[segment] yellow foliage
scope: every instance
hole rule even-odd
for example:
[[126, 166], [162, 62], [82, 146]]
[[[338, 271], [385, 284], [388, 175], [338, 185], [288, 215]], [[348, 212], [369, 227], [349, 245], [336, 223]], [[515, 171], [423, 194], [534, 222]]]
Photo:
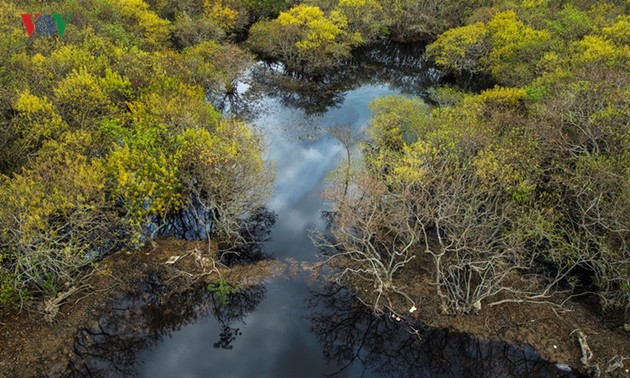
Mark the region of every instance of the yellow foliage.
[[[208, 103], [205, 87], [229, 85], [249, 62], [249, 56], [237, 47], [209, 43], [195, 46], [185, 55], [170, 48], [170, 22], [161, 18], [143, 0], [109, 0], [103, 2], [73, 3], [71, 12], [75, 21], [61, 38], [28, 38], [18, 16], [31, 10], [19, 10], [8, 1], [0, 9], [0, 28], [5, 38], [0, 47], [1, 113], [5, 127], [0, 138], [0, 291], [0, 302], [4, 301], [5, 282], [25, 289], [29, 293], [54, 295], [56, 290], [76, 280], [85, 265], [93, 262], [112, 248], [135, 247], [148, 238], [154, 221], [190, 205], [193, 193], [182, 187], [192, 183], [223, 190], [204, 194], [222, 193], [220, 205], [240, 209], [224, 216], [230, 222], [263, 203], [253, 195], [268, 182], [260, 137], [251, 131], [246, 123], [226, 120]], [[225, 27], [233, 27], [237, 12], [219, 1], [206, 1], [207, 14]], [[198, 70], [188, 69], [193, 60], [203, 65]], [[200, 169], [188, 169], [197, 163]]]
[[536, 30], [523, 24], [517, 17], [513, 10], [496, 14], [487, 24], [492, 47], [489, 53], [483, 58], [483, 64], [498, 82], [507, 85], [522, 85], [534, 79], [536, 66], [548, 48], [551, 35], [548, 30]]
[[378, 1], [374, 0], [340, 0], [338, 4], [338, 6], [343, 7], [356, 8], [371, 7], [378, 8], [378, 9], [382, 8], [380, 3]]
[[239, 12], [223, 4], [221, 0], [204, 0], [204, 12], [205, 16], [214, 21], [222, 29], [226, 31], [234, 29]]
[[58, 135], [68, 127], [56, 111], [52, 103], [46, 98], [41, 98], [33, 95], [27, 90], [19, 95], [14, 108], [19, 112], [20, 118], [20, 127], [25, 136], [37, 139], [42, 138], [48, 138], [54, 135]]
[[523, 8], [528, 9], [534, 9], [547, 8], [548, 6], [549, 0], [522, 0], [521, 5]]
[[20, 241], [15, 240], [16, 245], [33, 245], [42, 240], [42, 235], [50, 235], [56, 231], [48, 228], [51, 216], [66, 216], [79, 208], [86, 209], [94, 205], [104, 205], [104, 170], [100, 161], [91, 159], [82, 154], [80, 144], [90, 144], [91, 136], [86, 132], [65, 134], [62, 142], [50, 141], [45, 144], [32, 167], [15, 176], [5, 185], [0, 193], [3, 210], [8, 211], [16, 223], [15, 227], [19, 227]]
[[332, 10], [326, 15], [320, 7], [301, 4], [281, 13], [274, 21], [262, 21], [254, 24], [250, 30], [249, 43], [255, 50], [264, 55], [282, 60], [292, 70], [297, 70], [305, 68], [315, 72], [341, 64], [345, 58], [349, 57], [352, 48], [362, 42], [363, 38], [360, 32], [349, 27], [347, 17], [338, 10]]
[[217, 115], [213, 110], [205, 101], [205, 96], [203, 90], [199, 86], [195, 86], [182, 83], [168, 83], [164, 82], [160, 84], [168, 86], [173, 85], [169, 90], [155, 90], [141, 96], [134, 101], [127, 104], [130, 110], [129, 116], [131, 120], [139, 124], [143, 124], [150, 128], [159, 123], [164, 123], [173, 128], [180, 131], [187, 127], [195, 127], [199, 125], [211, 125], [215, 123]]
[[131, 84], [128, 78], [121, 75], [117, 72], [113, 71], [109, 68], [107, 68], [104, 77], [99, 81], [104, 91], [111, 97], [118, 96], [122, 97], [126, 97], [131, 95]]
[[630, 42], [630, 16], [626, 15], [620, 17], [612, 26], [608, 27], [602, 29], [602, 33], [616, 43], [620, 45], [628, 45]]
[[114, 111], [110, 99], [104, 91], [99, 80], [92, 74], [81, 68], [78, 72], [75, 70], [65, 78], [59, 82], [53, 91], [56, 104], [62, 117], [70, 124], [75, 127], [81, 126], [84, 127], [89, 125], [104, 114], [109, 113]]
[[394, 169], [394, 175], [396, 179], [408, 184], [422, 183], [428, 176], [435, 157], [439, 154], [439, 150], [432, 144], [425, 140], [420, 140], [410, 145], [406, 145], [404, 148], [404, 154], [399, 164], [396, 165]]
[[585, 38], [574, 45], [575, 51], [574, 58], [576, 62], [589, 64], [598, 63], [602, 63], [612, 65], [623, 62], [627, 62], [630, 58], [630, 51], [627, 44], [624, 48], [620, 48], [614, 45], [614, 43], [601, 37], [589, 35], [584, 37]]
[[522, 50], [549, 40], [550, 36], [549, 32], [545, 30], [535, 30], [524, 25], [517, 17], [515, 11], [509, 11], [496, 14], [492, 20], [487, 24], [491, 34], [492, 45], [493, 47], [490, 58], [500, 59], [504, 57], [513, 56], [517, 50]]
[[305, 28], [306, 33], [304, 38], [296, 43], [297, 50], [313, 50], [319, 48], [322, 44], [333, 41], [342, 33], [342, 29], [347, 25], [347, 20], [340, 12], [332, 11], [329, 17], [325, 17], [324, 12], [317, 6], [299, 5], [286, 12], [282, 12], [277, 19], [280, 24], [286, 26], [293, 25]]
[[612, 20], [618, 17], [622, 18], [627, 15], [627, 11], [628, 1], [626, 0], [624, 5], [622, 2], [608, 2], [610, 1], [593, 2], [590, 8], [589, 15], [594, 24], [600, 29], [605, 28], [610, 26]]
[[216, 164], [228, 158], [224, 155], [219, 151], [218, 146], [220, 143], [220, 139], [216, 134], [212, 134], [209, 130], [201, 128], [192, 128], [184, 131], [180, 137], [181, 149], [184, 156], [182, 161], [188, 163], [200, 163], [209, 166]]
[[78, 68], [91, 73], [95, 73], [101, 69], [103, 65], [97, 65], [96, 56], [80, 46], [74, 45], [65, 45], [57, 49], [53, 50], [47, 60], [47, 69], [58, 75], [64, 75], [69, 73]]
[[310, 21], [324, 18], [324, 12], [320, 8], [316, 6], [312, 6], [301, 4], [285, 12], [281, 12], [277, 19], [278, 22], [282, 25], [307, 25]]
[[116, 218], [106, 199], [104, 187], [105, 170], [101, 160], [88, 157], [84, 154], [85, 146], [93, 143], [91, 133], [80, 131], [64, 134], [59, 141], [50, 141], [44, 144], [37, 157], [31, 163], [29, 167], [10, 179], [0, 179], [0, 240], [9, 247], [6, 251], [12, 258], [11, 272], [20, 278], [18, 285], [48, 295], [54, 295], [63, 283], [71, 282], [80, 273], [80, 268], [88, 263], [90, 254], [102, 252], [111, 247], [111, 233], [118, 227]]
[[487, 42], [488, 31], [485, 24], [480, 22], [457, 28], [450, 29], [439, 36], [435, 42], [427, 46], [427, 54], [433, 57], [437, 64], [455, 72], [468, 71], [475, 72], [479, 70], [479, 59], [488, 51]]
[[480, 94], [480, 99], [488, 104], [494, 104], [502, 106], [514, 107], [527, 97], [527, 94], [525, 90], [521, 88], [508, 88], [496, 86], [493, 89], [487, 90]]
[[149, 9], [149, 5], [142, 0], [111, 0], [120, 11], [130, 28], [140, 34], [144, 41], [147, 48], [155, 50], [159, 50], [163, 49], [169, 45], [171, 28], [170, 22], [161, 18]]
[[183, 200], [179, 189], [181, 185], [178, 176], [178, 159], [176, 155], [169, 155], [159, 152], [153, 152], [125, 145], [111, 152], [107, 160], [107, 169], [111, 178], [110, 189], [115, 198], [123, 202], [129, 224], [138, 229], [144, 226], [153, 214], [163, 216], [166, 212], [181, 208]]

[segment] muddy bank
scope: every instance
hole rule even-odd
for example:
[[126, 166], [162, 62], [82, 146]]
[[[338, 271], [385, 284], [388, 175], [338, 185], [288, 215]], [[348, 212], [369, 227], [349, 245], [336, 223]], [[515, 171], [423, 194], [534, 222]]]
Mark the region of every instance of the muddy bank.
[[[212, 272], [209, 263], [218, 258], [206, 242], [191, 242], [171, 239], [158, 242], [157, 248], [148, 248], [133, 254], [120, 253], [107, 258], [86, 282], [90, 286], [66, 299], [52, 323], [43, 322], [43, 315], [35, 312], [14, 316], [2, 315], [0, 348], [1, 375], [8, 377], [35, 376], [127, 376], [133, 373], [137, 354], [162, 338], [199, 319], [212, 316], [221, 324], [221, 332], [208, 342], [208, 347], [229, 349], [242, 332], [236, 324], [253, 311], [266, 296], [266, 282], [272, 278], [294, 278], [316, 282], [321, 278], [314, 264], [291, 259], [283, 260], [232, 261], [230, 268], [217, 263], [218, 271]], [[471, 374], [478, 376], [576, 376], [587, 373], [580, 363], [581, 352], [574, 329], [580, 329], [586, 334], [596, 362], [604, 366], [612, 356], [630, 351], [628, 336], [613, 322], [606, 323], [589, 309], [586, 303], [572, 302], [567, 306], [572, 311], [556, 314], [548, 305], [514, 304], [482, 309], [478, 315], [448, 316], [440, 314], [427, 282], [407, 282], [419, 310], [409, 313], [408, 302], [392, 296], [391, 311], [376, 317], [356, 300], [356, 290], [367, 300], [370, 293], [368, 288], [349, 290], [332, 284], [314, 293], [309, 304], [312, 329], [320, 341], [323, 354], [341, 366], [339, 373], [353, 375], [355, 370], [342, 370], [359, 359], [363, 367], [377, 376], [447, 376]], [[220, 299], [207, 289], [207, 284], [218, 281], [219, 275], [239, 289], [229, 293], [227, 302], [219, 304]], [[574, 373], [557, 368], [556, 363], [572, 366]], [[628, 376], [624, 367], [613, 372], [612, 376]], [[181, 256], [173, 265], [165, 263], [174, 256]]]
[[[449, 329], [428, 327], [414, 318], [401, 319], [399, 315], [388, 313], [375, 317], [369, 309], [361, 304], [351, 290], [335, 285], [329, 285], [311, 299], [312, 305], [316, 310], [312, 312], [313, 327], [321, 341], [322, 347], [328, 357], [344, 361], [347, 367], [355, 361], [361, 361], [364, 368], [380, 376], [403, 377], [572, 377], [580, 376], [564, 366], [559, 367], [543, 358], [530, 346], [525, 343], [509, 344], [499, 340], [479, 338]], [[348, 371], [350, 376], [359, 376], [353, 372]]]
[[[510, 345], [529, 345], [546, 360], [562, 366], [569, 366], [575, 373], [586, 376], [630, 377], [630, 333], [625, 331], [623, 325], [624, 321], [622, 312], [602, 313], [595, 297], [587, 295], [568, 299], [566, 295], [558, 295], [545, 303], [507, 303], [493, 307], [485, 306], [476, 314], [458, 315], [448, 315], [443, 313], [427, 268], [428, 263], [420, 256], [404, 268], [416, 273], [412, 275], [401, 273], [395, 282], [397, 287], [405, 287], [404, 291], [415, 303], [414, 311], [410, 312], [412, 304], [401, 295], [391, 293], [386, 300], [381, 299], [386, 314], [411, 324], [420, 324], [431, 329], [446, 329], [456, 333], [469, 334], [487, 342], [502, 341]], [[364, 303], [374, 303], [376, 296], [372, 286], [360, 281], [353, 281], [348, 284]], [[579, 340], [580, 332], [586, 337], [586, 342], [592, 354], [586, 365], [583, 361], [584, 352]]]
[[[131, 253], [120, 252], [104, 259], [84, 282], [80, 289], [61, 303], [58, 313], [51, 322], [46, 322], [41, 311], [23, 311], [19, 314], [3, 313], [0, 318], [0, 376], [5, 377], [106, 375], [100, 368], [107, 368], [107, 375], [125, 375], [137, 352], [159, 339], [162, 335], [217, 309], [215, 297], [207, 288], [208, 283], [217, 282], [220, 276], [240, 290], [229, 297], [241, 310], [254, 307], [263, 290], [261, 284], [266, 278], [287, 273], [289, 268], [269, 259], [237, 262], [228, 267], [219, 263], [215, 248], [208, 248], [208, 242], [192, 242], [172, 239], [158, 242], [155, 246]], [[172, 256], [181, 256], [173, 265], [166, 263]], [[120, 365], [121, 371], [108, 370]], [[252, 303], [243, 307], [243, 301]]]

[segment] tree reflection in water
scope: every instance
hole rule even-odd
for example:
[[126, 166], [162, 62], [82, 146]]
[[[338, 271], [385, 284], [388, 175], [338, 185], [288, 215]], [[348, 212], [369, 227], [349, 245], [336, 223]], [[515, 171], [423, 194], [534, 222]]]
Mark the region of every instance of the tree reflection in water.
[[222, 329], [214, 348], [231, 349], [231, 345], [240, 333], [233, 325], [243, 320], [264, 298], [267, 289], [262, 285], [256, 285], [229, 296], [229, 304], [220, 307], [209, 291], [204, 287], [173, 296], [165, 301], [160, 300], [159, 291], [165, 289], [165, 285], [154, 275], [138, 294], [126, 294], [116, 300], [110, 312], [102, 317], [92, 326], [83, 329], [77, 334], [74, 345], [74, 355], [69, 364], [66, 375], [71, 376], [126, 376], [132, 374], [137, 353], [143, 349], [160, 341], [163, 337], [200, 318], [213, 315], [221, 325]]
[[232, 343], [236, 340], [237, 336], [241, 335], [240, 329], [232, 326], [233, 324], [242, 322], [247, 315], [255, 310], [259, 303], [264, 299], [266, 291], [266, 287], [262, 285], [256, 285], [252, 287], [238, 292], [229, 296], [229, 304], [221, 307], [213, 296], [213, 314], [217, 321], [221, 324], [222, 330], [219, 336], [219, 340], [213, 345], [215, 348], [228, 349], [232, 349]]
[[[240, 330], [235, 325], [241, 323], [258, 305], [265, 298], [266, 288], [262, 285], [256, 285], [228, 294], [227, 304], [223, 304], [204, 286], [177, 293], [177, 288], [171, 288], [157, 272], [151, 272], [143, 281], [133, 285], [134, 290], [122, 294], [107, 307], [107, 312], [91, 325], [82, 329], [77, 333], [65, 376], [126, 376], [134, 373], [137, 354], [142, 350], [158, 342], [164, 337], [201, 318], [212, 316], [216, 319], [221, 329], [218, 340], [212, 345], [216, 348], [231, 349], [233, 343], [240, 334]], [[275, 221], [275, 213], [261, 209], [252, 215], [243, 227], [242, 234], [246, 244], [238, 253], [229, 254], [224, 263], [232, 265], [239, 263], [253, 263], [267, 257], [261, 246], [268, 239], [271, 228]], [[190, 226], [179, 230], [192, 230]]]
[[337, 285], [329, 284], [320, 292], [314, 292], [308, 304], [312, 309], [310, 318], [313, 330], [321, 342], [326, 359], [340, 363], [344, 367], [330, 376], [360, 375], [355, 373], [358, 368], [361, 376], [368, 375], [399, 377], [494, 377], [577, 376], [572, 373], [560, 370], [553, 364], [541, 358], [530, 346], [522, 344], [510, 345], [503, 342], [478, 339], [466, 334], [452, 332], [444, 329], [433, 329], [421, 326], [414, 326], [415, 332], [403, 322], [399, 322], [386, 316], [376, 317], [364, 306], [359, 303], [351, 291]]
[[208, 101], [224, 114], [251, 117], [261, 112], [258, 101], [267, 97], [278, 98], [284, 106], [303, 110], [306, 115], [318, 115], [343, 104], [346, 92], [368, 85], [386, 85], [391, 89], [404, 94], [420, 96], [431, 102], [428, 90], [438, 85], [449, 85], [469, 91], [478, 92], [492, 87], [494, 83], [489, 76], [479, 75], [445, 75], [424, 58], [425, 45], [421, 43], [409, 43], [405, 44], [392, 41], [382, 41], [356, 49], [350, 58], [340, 66], [327, 70], [315, 77], [301, 72], [286, 70], [283, 64], [275, 61], [261, 62], [252, 66], [239, 80], [240, 86], [239, 90], [217, 97], [208, 97]]
[[239, 231], [243, 243], [235, 250], [226, 252], [222, 254], [221, 261], [226, 266], [230, 267], [236, 264], [252, 264], [271, 257], [269, 253], [265, 249], [265, 243], [269, 241], [271, 237], [271, 230], [277, 219], [277, 214], [266, 208], [260, 208], [250, 215]]
[[253, 87], [240, 99], [251, 104], [262, 95], [278, 98], [284, 106], [301, 109], [308, 115], [324, 113], [331, 108], [340, 106], [344, 100], [346, 92], [367, 85], [387, 85], [390, 89], [406, 94], [428, 97], [427, 90], [439, 84], [448, 84], [471, 90], [481, 90], [492, 85], [487, 78], [477, 77], [447, 77], [424, 59], [424, 44], [404, 44], [388, 41], [364, 47], [356, 50], [350, 59], [341, 66], [323, 73], [317, 77], [311, 77], [300, 72], [287, 72], [280, 63], [257, 64], [251, 71]]

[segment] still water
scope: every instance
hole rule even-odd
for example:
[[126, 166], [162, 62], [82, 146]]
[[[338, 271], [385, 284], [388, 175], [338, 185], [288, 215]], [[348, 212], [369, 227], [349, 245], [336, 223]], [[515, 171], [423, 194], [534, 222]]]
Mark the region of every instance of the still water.
[[[310, 284], [305, 281], [285, 279], [267, 282], [264, 298], [253, 311], [230, 326], [240, 330], [228, 349], [214, 346], [223, 328], [221, 323], [212, 318], [204, 319], [184, 327], [140, 356], [139, 375], [145, 377], [314, 377], [333, 373], [341, 368], [341, 363], [327, 362], [316, 333], [311, 331], [312, 325], [306, 300], [312, 296]], [[320, 213], [325, 209], [321, 196], [327, 175], [335, 168], [343, 157], [342, 145], [325, 132], [325, 128], [339, 123], [357, 128], [364, 128], [369, 118], [368, 104], [373, 98], [398, 93], [385, 85], [362, 87], [348, 92], [340, 107], [334, 108], [322, 115], [306, 116], [302, 110], [284, 106], [277, 100], [266, 98], [265, 113], [253, 122], [265, 135], [270, 160], [275, 164], [276, 178], [273, 196], [268, 207], [277, 214], [277, 220], [271, 231], [271, 240], [265, 244], [266, 251], [279, 259], [291, 257], [301, 261], [315, 261], [317, 252], [308, 235], [310, 229], [325, 227]]]
[[[565, 376], [570, 374], [543, 360], [530, 347], [476, 339], [468, 335], [416, 326], [417, 332], [385, 316], [377, 318], [363, 308], [346, 289], [307, 278], [307, 273], [291, 278], [274, 278], [234, 295], [227, 306], [216, 306], [207, 290], [202, 288], [155, 307], [148, 295], [125, 298], [116, 316], [102, 319], [98, 325], [80, 334], [75, 348], [82, 357], [75, 373], [117, 376], [136, 375], [142, 377], [358, 377]], [[369, 104], [375, 98], [395, 94], [422, 95], [442, 77], [421, 60], [422, 49], [415, 47], [389, 49], [383, 46], [361, 52], [347, 67], [314, 83], [279, 73], [277, 67], [260, 64], [253, 68], [240, 86], [240, 100], [225, 106], [234, 112], [246, 114], [265, 137], [268, 157], [275, 167], [274, 193], [267, 207], [277, 215], [270, 231], [271, 239], [262, 245], [264, 253], [282, 261], [292, 259], [302, 262], [317, 261], [317, 252], [309, 238], [309, 230], [326, 227], [321, 213], [328, 208], [320, 197], [330, 174], [344, 158], [343, 146], [325, 130], [339, 124], [361, 131], [366, 128], [370, 117]], [[147, 292], [159, 291], [161, 283], [156, 277], [155, 283], [148, 282]]]

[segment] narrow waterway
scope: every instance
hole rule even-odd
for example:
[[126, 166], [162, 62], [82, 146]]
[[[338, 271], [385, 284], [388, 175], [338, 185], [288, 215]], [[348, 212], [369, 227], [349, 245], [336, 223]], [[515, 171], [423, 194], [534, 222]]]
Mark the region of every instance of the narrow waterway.
[[[299, 279], [278, 279], [267, 282], [264, 298], [254, 311], [229, 325], [233, 329], [238, 329], [229, 345], [216, 345], [225, 326], [214, 318], [203, 319], [182, 328], [140, 356], [138, 370], [140, 376], [147, 377], [298, 377], [318, 377], [338, 371], [342, 362], [327, 361], [316, 333], [311, 330], [312, 324], [306, 300], [312, 296], [311, 290], [318, 287], [315, 283]], [[275, 168], [276, 180], [269, 208], [277, 214], [277, 220], [271, 231], [271, 239], [264, 247], [267, 253], [278, 259], [292, 258], [300, 261], [315, 262], [317, 252], [308, 235], [311, 229], [324, 227], [321, 211], [326, 209], [321, 197], [327, 177], [336, 167], [343, 157], [342, 145], [326, 132], [326, 128], [339, 124], [359, 129], [365, 127], [369, 119], [369, 103], [373, 98], [398, 93], [384, 85], [368, 85], [348, 92], [340, 106], [320, 115], [307, 116], [303, 110], [283, 105], [279, 99], [266, 97], [261, 100], [262, 114], [252, 122], [265, 134], [269, 157]]]
[[[451, 333], [444, 330], [423, 330], [422, 335], [414, 334], [407, 326], [386, 318], [375, 318], [357, 303], [347, 290], [308, 279], [306, 273], [292, 278], [271, 279], [262, 286], [255, 303], [227, 320], [216, 314], [184, 326], [138, 356], [137, 371], [141, 377], [221, 377], [422, 376], [557, 376], [568, 373], [541, 359], [529, 346], [479, 340], [468, 335]], [[278, 215], [271, 232], [271, 240], [264, 244], [265, 252], [280, 260], [296, 260], [300, 263], [317, 261], [317, 252], [308, 236], [311, 229], [325, 227], [322, 211], [327, 210], [321, 196], [329, 176], [344, 158], [343, 146], [326, 131], [339, 124], [361, 131], [366, 128], [370, 118], [369, 104], [374, 98], [401, 93], [422, 94], [439, 78], [439, 74], [423, 66], [416, 52], [411, 58], [403, 53], [396, 59], [398, 67], [407, 67], [408, 73], [367, 62], [361, 74], [350, 75], [354, 80], [332, 80], [330, 86], [309, 88], [294, 93], [281, 86], [269, 87], [269, 76], [252, 75], [254, 82], [240, 87], [243, 92], [263, 82], [268, 86], [259, 97], [253, 123], [265, 135], [269, 159], [274, 163], [276, 178], [273, 195], [267, 207]], [[378, 62], [378, 51], [372, 55]]]
[[143, 377], [357, 377], [568, 376], [572, 374], [542, 359], [531, 347], [477, 339], [471, 336], [415, 324], [414, 328], [387, 316], [376, 317], [356, 300], [350, 290], [312, 278], [308, 269], [317, 259], [317, 251], [309, 237], [309, 230], [326, 227], [322, 212], [328, 209], [321, 197], [330, 175], [345, 157], [342, 145], [326, 130], [339, 124], [360, 132], [367, 127], [370, 118], [369, 103], [375, 98], [395, 94], [422, 95], [441, 78], [439, 73], [423, 63], [419, 48], [397, 48], [387, 51], [378, 47], [364, 52], [344, 70], [336, 72], [318, 82], [309, 82], [279, 74], [276, 67], [257, 64], [239, 86], [240, 100], [232, 107], [246, 114], [265, 137], [268, 156], [275, 169], [274, 191], [267, 208], [277, 215], [270, 231], [270, 239], [262, 244], [263, 254], [294, 267], [295, 273], [272, 278], [230, 296], [228, 304], [218, 305], [209, 291], [202, 287], [174, 297], [164, 304], [152, 294], [166, 289], [159, 277], [149, 277], [138, 295], [124, 296], [115, 303], [111, 315], [102, 317], [95, 326], [80, 331], [74, 348], [80, 358], [72, 364], [73, 375], [127, 376], [131, 373]]

